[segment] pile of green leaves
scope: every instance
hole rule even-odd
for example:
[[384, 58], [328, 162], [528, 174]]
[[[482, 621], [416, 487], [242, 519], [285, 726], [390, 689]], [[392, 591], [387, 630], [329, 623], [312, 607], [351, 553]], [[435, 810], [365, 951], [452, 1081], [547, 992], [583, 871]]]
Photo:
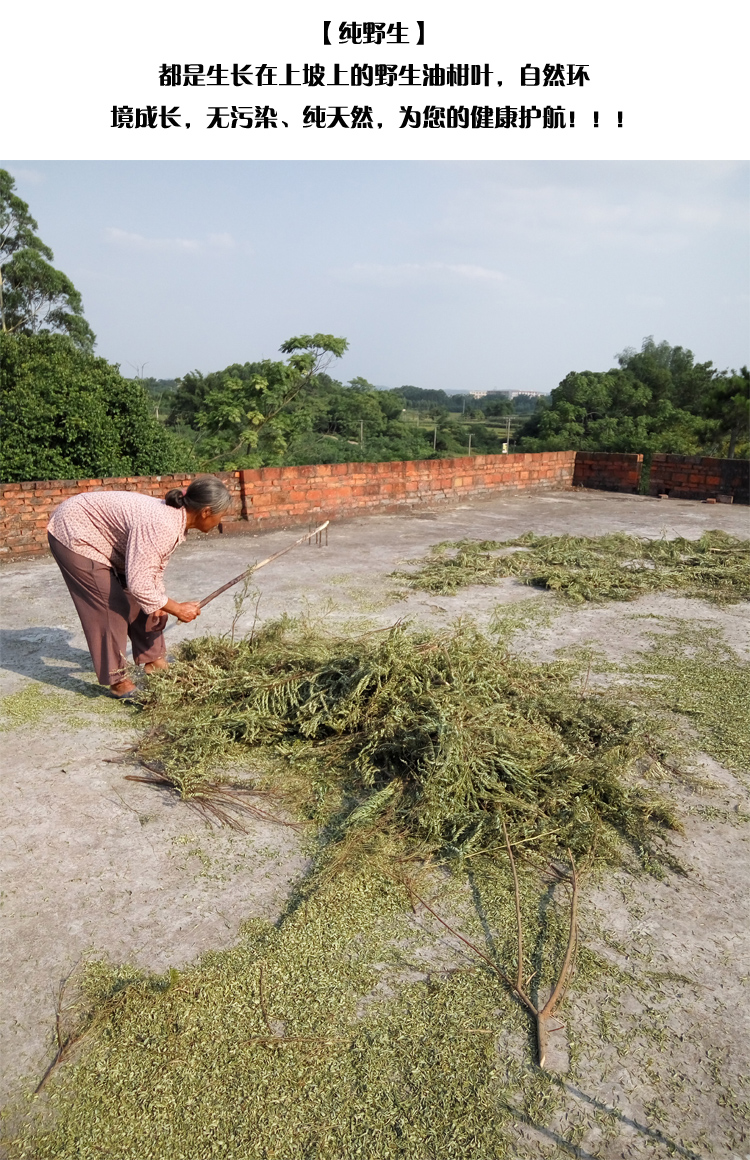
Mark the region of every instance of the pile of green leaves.
[[210, 637], [183, 644], [180, 662], [149, 688], [146, 710], [151, 727], [141, 748], [141, 756], [164, 771], [185, 798], [199, 797], [222, 769], [237, 764], [282, 762], [282, 782], [302, 786], [300, 802], [311, 818], [340, 831], [379, 822], [429, 850], [464, 856], [483, 850], [503, 850], [502, 818], [514, 839], [549, 853], [571, 851], [579, 858], [596, 846], [610, 852], [621, 838], [637, 850], [650, 849], [662, 829], [676, 824], [669, 810], [627, 774], [632, 761], [658, 746], [640, 714], [604, 692], [582, 693], [572, 664], [533, 664], [512, 656], [467, 624], [439, 637], [398, 627], [354, 638], [332, 637], [290, 620], [268, 626], [252, 640], [233, 644]]
[[695, 541], [679, 537], [672, 539], [644, 539], [620, 532], [597, 537], [570, 536], [538, 536], [531, 532], [509, 541], [445, 541], [434, 546], [417, 572], [398, 571], [392, 575], [414, 588], [448, 596], [471, 584], [491, 584], [510, 576], [527, 584], [557, 592], [573, 601], [630, 600], [649, 593], [666, 591], [716, 602], [730, 603], [750, 599], [750, 543], [720, 531], [708, 531]]
[[[614, 856], [635, 845], [646, 865], [674, 820], [634, 771], [642, 759], [664, 756], [645, 710], [632, 706], [643, 693], [664, 709], [689, 712], [705, 741], [728, 747], [710, 687], [724, 671], [730, 714], [741, 706], [743, 668], [711, 630], [656, 624], [652, 646], [632, 670], [638, 687], [588, 688], [574, 663], [532, 664], [512, 656], [468, 625], [441, 636], [412, 632], [402, 626], [356, 638], [329, 635], [288, 618], [241, 642], [205, 638], [185, 644], [171, 672], [152, 677], [144, 707], [146, 729], [140, 756], [163, 770], [189, 801], [209, 793], [209, 779], [236, 766], [256, 771], [256, 780], [285, 787], [299, 810], [319, 823], [312, 867], [276, 923], [248, 922], [235, 943], [183, 971], [146, 975], [130, 967], [89, 966], [71, 1015], [63, 1009], [59, 1023], [73, 1048], [46, 1087], [46, 1100], [9, 1143], [10, 1155], [24, 1160], [86, 1160], [103, 1154], [124, 1160], [181, 1160], [187, 1156], [425, 1159], [519, 1155], [518, 1121], [547, 1132], [553, 1123], [561, 1146], [572, 1153], [582, 1132], [600, 1126], [596, 1113], [562, 1124], [564, 1090], [557, 1077], [534, 1067], [528, 1018], [489, 964], [447, 938], [444, 930], [420, 908], [410, 912], [411, 883], [499, 966], [512, 970], [516, 951], [513, 886], [501, 830], [503, 816], [515, 846], [533, 999], [551, 987], [568, 937], [566, 905], [540, 903], [538, 868], [568, 846], [581, 858]], [[602, 1003], [601, 978], [630, 995], [642, 985], [581, 945], [578, 949], [575, 990], [581, 1004]], [[729, 739], [730, 750], [722, 760], [747, 752], [747, 713]], [[462, 872], [446, 877], [421, 869], [430, 851]], [[574, 1066], [583, 1032], [574, 1016], [569, 1033]]]

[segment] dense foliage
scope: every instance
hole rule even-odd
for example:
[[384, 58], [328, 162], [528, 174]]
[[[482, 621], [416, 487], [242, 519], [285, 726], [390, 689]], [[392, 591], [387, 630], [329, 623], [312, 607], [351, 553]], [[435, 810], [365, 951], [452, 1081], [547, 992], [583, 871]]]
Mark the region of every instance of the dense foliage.
[[312, 359], [302, 371], [288, 362], [269, 360], [236, 364], [204, 376], [197, 371], [182, 377], [172, 398], [168, 424], [192, 438], [196, 455], [204, 467], [230, 469], [285, 464], [339, 462], [377, 458], [396, 459], [421, 457], [428, 450], [426, 434], [399, 421], [404, 402], [392, 392], [380, 392], [361, 378], [344, 387], [325, 372], [326, 355], [337, 357], [329, 347], [334, 342], [346, 345], [346, 340], [323, 335], [303, 336], [312, 344], [305, 348]]
[[[266, 360], [233, 365], [205, 376], [196, 370], [177, 381], [175, 390], [161, 388], [155, 380], [147, 385], [156, 406], [169, 405], [168, 424], [190, 440], [202, 469], [221, 470], [277, 465], [402, 460], [466, 455], [470, 447], [473, 452], [498, 453], [506, 433], [485, 424], [483, 413], [460, 396], [407, 386], [397, 390], [380, 390], [360, 376], [345, 385], [331, 377], [324, 369], [338, 353], [330, 343], [346, 344], [346, 340], [318, 334], [289, 340], [281, 349], [307, 352], [312, 360], [302, 373], [289, 362]], [[496, 414], [505, 414], [509, 409], [507, 400], [498, 401]], [[455, 412], [463, 409], [462, 422]]]
[[4, 435], [0, 452], [0, 479], [7, 481], [165, 473], [188, 469], [194, 464], [191, 449], [154, 419], [144, 388], [120, 376], [118, 368], [76, 346], [66, 335], [37, 334], [32, 336], [0, 334], [0, 419]]
[[748, 389], [750, 378], [746, 367], [738, 373], [718, 373], [711, 362], [696, 363], [692, 351], [646, 338], [640, 352], [628, 349], [618, 356], [619, 366], [604, 372], [570, 372], [553, 392], [548, 405], [540, 408], [522, 428], [520, 447], [523, 451], [574, 450], [622, 452], [735, 455], [735, 451], [746, 452], [749, 415]]
[[122, 378], [117, 367], [92, 354], [95, 335], [84, 318], [81, 297], [69, 278], [50, 264], [54, 254], [36, 233], [38, 227], [25, 202], [15, 194], [15, 182], [7, 171], [0, 169], [0, 416], [4, 436], [0, 453], [0, 479], [6, 482], [40, 479], [166, 473], [196, 467], [190, 444], [164, 428], [153, 414], [148, 395], [140, 384]]
[[37, 223], [30, 213], [28, 204], [15, 194], [15, 181], [6, 170], [0, 169], [0, 328], [4, 334], [65, 333], [81, 349], [91, 351], [96, 337], [83, 316], [81, 296], [69, 278], [50, 264], [54, 256], [52, 250], [36, 235]]

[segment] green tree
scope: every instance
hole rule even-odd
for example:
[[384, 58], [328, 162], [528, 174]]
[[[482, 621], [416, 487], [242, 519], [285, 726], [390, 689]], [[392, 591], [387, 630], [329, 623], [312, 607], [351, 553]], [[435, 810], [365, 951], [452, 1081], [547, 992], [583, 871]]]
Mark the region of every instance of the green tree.
[[627, 350], [618, 356], [619, 367], [603, 372], [570, 372], [519, 432], [521, 451], [576, 450], [649, 453], [657, 451], [692, 454], [700, 451], [709, 433], [704, 409], [717, 375], [711, 363], [695, 364], [692, 352], [666, 343], [656, 344], [651, 337], [645, 339], [641, 351]]
[[400, 421], [405, 401], [398, 392], [377, 390], [363, 378], [355, 379], [345, 386], [323, 374], [320, 379], [309, 429], [301, 432], [291, 441], [283, 460], [287, 464], [308, 463], [375, 462], [426, 458], [432, 451], [432, 436], [414, 424]]
[[515, 410], [513, 400], [503, 395], [493, 396], [486, 401], [483, 407], [484, 415], [488, 417], [504, 417], [513, 414]]
[[160, 425], [152, 415], [147, 394], [139, 384], [122, 378], [117, 367], [78, 348], [64, 335], [12, 335], [0, 333], [0, 419], [4, 434], [0, 456], [0, 479], [7, 481], [168, 473], [196, 468], [190, 447]]
[[81, 296], [67, 276], [52, 266], [53, 252], [37, 235], [38, 224], [30, 214], [28, 204], [15, 194], [15, 181], [6, 170], [0, 169], [0, 322], [3, 334], [65, 333], [81, 350], [92, 351], [96, 337], [83, 316]]
[[529, 416], [539, 408], [545, 405], [549, 402], [549, 396], [544, 395], [532, 397], [522, 395], [518, 395], [511, 401], [512, 407], [512, 414], [519, 416]]
[[144, 377], [137, 375], [131, 380], [140, 384], [147, 393], [156, 419], [163, 422], [168, 414], [177, 386], [177, 379], [157, 379], [153, 377]]
[[345, 387], [333, 382], [326, 393], [326, 411], [318, 416], [315, 426], [318, 430], [325, 421], [327, 433], [338, 435], [349, 440], [359, 440], [362, 435], [369, 445], [375, 437], [385, 434], [390, 420], [399, 417], [401, 410], [400, 404], [372, 387], [362, 378]]
[[398, 392], [406, 401], [409, 406], [417, 410], [427, 410], [436, 406], [441, 406], [447, 409], [462, 409], [461, 397], [449, 396], [444, 390], [419, 388], [411, 385], [403, 385]]
[[705, 405], [705, 412], [709, 418], [715, 420], [718, 433], [723, 438], [728, 437], [727, 458], [734, 458], [738, 441], [744, 436], [746, 441], [750, 433], [750, 372], [747, 366], [743, 366], [740, 371], [721, 376], [715, 383]]
[[654, 402], [667, 400], [676, 408], [696, 414], [701, 413], [712, 388], [716, 373], [711, 361], [695, 364], [693, 352], [680, 346], [672, 347], [666, 341], [656, 344], [652, 335], [643, 340], [641, 350], [627, 348], [617, 356], [619, 366], [649, 388]]
[[169, 421], [172, 426], [184, 425], [196, 433], [195, 447], [203, 466], [220, 466], [226, 470], [281, 462], [290, 443], [298, 433], [310, 429], [316, 408], [314, 396], [321, 376], [333, 359], [341, 357], [349, 345], [346, 339], [324, 334], [295, 336], [281, 345], [281, 351], [290, 356], [286, 362], [267, 360], [257, 363], [236, 364], [205, 376], [196, 371], [181, 378], [171, 407]]

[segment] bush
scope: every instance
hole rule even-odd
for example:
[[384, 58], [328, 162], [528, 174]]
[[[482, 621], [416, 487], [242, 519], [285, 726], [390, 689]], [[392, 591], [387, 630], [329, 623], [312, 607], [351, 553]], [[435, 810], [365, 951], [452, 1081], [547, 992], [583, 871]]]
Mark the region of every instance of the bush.
[[115, 365], [76, 348], [67, 336], [43, 334], [31, 336], [0, 335], [0, 418], [3, 430], [3, 444], [0, 453], [0, 480], [7, 482], [40, 479], [163, 474], [192, 469], [194, 460], [189, 445], [164, 428], [152, 417], [147, 394], [139, 384], [124, 379]]

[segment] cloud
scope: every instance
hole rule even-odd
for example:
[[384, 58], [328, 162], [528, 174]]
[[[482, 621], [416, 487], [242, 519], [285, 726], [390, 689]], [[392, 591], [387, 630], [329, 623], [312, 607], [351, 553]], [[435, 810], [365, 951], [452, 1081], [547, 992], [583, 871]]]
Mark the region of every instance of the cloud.
[[658, 165], [635, 166], [619, 161], [616, 168], [600, 162], [600, 168], [563, 166], [559, 173], [548, 166], [482, 169], [476, 182], [457, 185], [437, 226], [442, 237], [476, 246], [478, 239], [549, 249], [565, 254], [594, 253], [604, 248], [658, 255], [682, 252], [705, 236], [746, 232], [746, 198], [735, 190], [717, 189], [717, 175], [712, 168], [670, 163], [667, 169]]
[[114, 227], [110, 227], [105, 230], [105, 238], [108, 242], [130, 250], [192, 254], [202, 253], [219, 250], [228, 250], [234, 248], [234, 240], [229, 233], [209, 234], [205, 240], [182, 238], [149, 238], [138, 233], [130, 232]]
[[[445, 264], [441, 267], [446, 272], [455, 276], [473, 281], [496, 282], [505, 282], [507, 276], [503, 273], [499, 271], [472, 264]], [[436, 264], [439, 268], [442, 264]]]
[[506, 282], [506, 275], [499, 271], [472, 264], [455, 264], [438, 262], [397, 264], [358, 263], [331, 271], [337, 280], [364, 286], [393, 287], [433, 283], [437, 280], [444, 282], [466, 281], [490, 285]]
[[39, 185], [44, 183], [46, 179], [45, 175], [41, 172], [37, 170], [26, 168], [20, 168], [12, 167], [12, 176], [18, 181], [24, 182], [34, 185]]

